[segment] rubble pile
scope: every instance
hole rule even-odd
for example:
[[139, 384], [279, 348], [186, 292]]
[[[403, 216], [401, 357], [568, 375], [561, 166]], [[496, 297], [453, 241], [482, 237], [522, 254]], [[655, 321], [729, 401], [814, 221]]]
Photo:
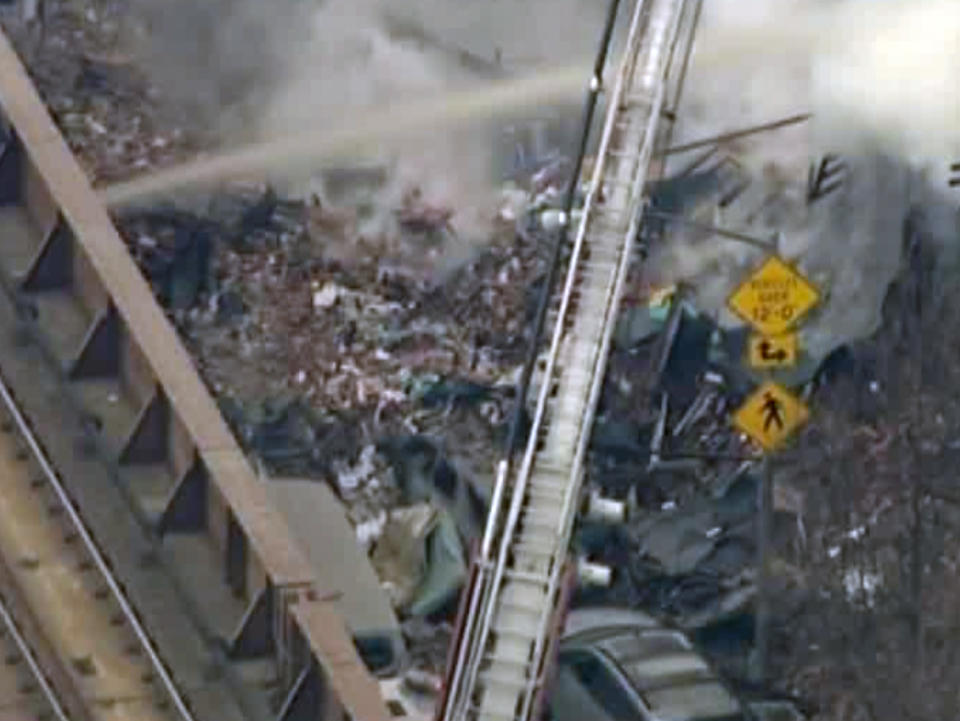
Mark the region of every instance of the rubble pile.
[[73, 3], [56, 0], [44, 0], [42, 25], [35, 21], [23, 24], [17, 16], [8, 19], [4, 26], [70, 147], [95, 183], [113, 182], [184, 159], [209, 142], [200, 129], [166, 105], [135, 66], [129, 42], [129, 4], [116, 2]]
[[[159, 206], [117, 216], [124, 239], [183, 338], [236, 435], [265, 476], [326, 480], [337, 496], [401, 619], [414, 666], [442, 673], [457, 590], [465, 578], [467, 550], [482, 528], [492, 471], [499, 456], [550, 248], [542, 231], [553, 226], [568, 164], [562, 157], [536, 167], [503, 190], [504, 201], [490, 238], [453, 264], [444, 249], [456, 241], [456, 208], [430, 207], [412, 189], [373, 232], [361, 209], [314, 198], [286, 199], [270, 187], [234, 186], [191, 208]], [[627, 502], [627, 519], [621, 523], [582, 522], [573, 550], [614, 569], [612, 588], [579, 590], [574, 603], [639, 606], [711, 643], [723, 637], [729, 669], [742, 674], [755, 592], [757, 465], [746, 458], [753, 450], [730, 426], [729, 416], [759, 379], [742, 365], [747, 331], [723, 327], [696, 307], [684, 287], [652, 287], [634, 271], [627, 290], [591, 442], [586, 491]], [[819, 360], [801, 356], [798, 366], [775, 378], [818, 404], [816, 416], [798, 440], [789, 466], [776, 472], [774, 533], [778, 676], [809, 695], [822, 680], [818, 672], [846, 632], [828, 620], [890, 607], [895, 577], [906, 577], [901, 546], [910, 524], [902, 458], [928, 459], [924, 506], [939, 513], [957, 496], [944, 472], [955, 468], [959, 406], [928, 386], [938, 376], [953, 379], [955, 350], [930, 362], [926, 388], [917, 391], [899, 358], [911, 344], [909, 332], [910, 298], [892, 292], [877, 334]], [[93, 179], [111, 181], [171, 162], [204, 144], [201, 134], [186, 130], [113, 48], [117, 8], [54, 3], [43, 45], [19, 30], [14, 36], [59, 124]], [[906, 408], [908, 401], [932, 409], [924, 416]], [[950, 554], [927, 551], [934, 567]], [[946, 547], [954, 536], [945, 531], [935, 537]]]
[[[272, 200], [269, 192], [240, 209], [238, 223], [227, 222], [222, 214], [203, 216], [182, 211], [154, 209], [120, 217], [119, 226], [138, 261], [194, 353], [204, 377], [218, 396], [248, 402], [296, 395], [314, 408], [361, 415], [369, 433], [392, 424], [414, 430], [413, 401], [421, 399], [430, 405], [472, 401], [475, 396], [496, 400], [503, 392], [490, 393], [493, 386], [510, 386], [526, 346], [529, 291], [542, 267], [536, 245], [503, 237], [481, 250], [461, 267], [438, 277], [388, 263], [378, 254], [363, 255], [353, 264], [325, 259], [324, 246], [308, 234], [304, 204]], [[483, 408], [493, 421], [503, 413], [496, 402]]]

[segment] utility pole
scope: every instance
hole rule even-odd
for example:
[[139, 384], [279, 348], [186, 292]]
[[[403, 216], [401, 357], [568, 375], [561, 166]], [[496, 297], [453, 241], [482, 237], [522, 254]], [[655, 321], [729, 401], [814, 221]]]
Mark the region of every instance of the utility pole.
[[758, 683], [762, 683], [767, 680], [770, 618], [770, 548], [772, 523], [773, 483], [772, 460], [766, 455], [761, 464], [761, 478], [758, 486], [757, 507], [757, 523], [756, 598], [753, 654], [750, 660], [749, 674], [752, 680]]
[[771, 613], [771, 535], [773, 504], [773, 462], [771, 458], [809, 418], [809, 411], [803, 400], [775, 381], [776, 372], [796, 364], [798, 345], [795, 326], [820, 302], [819, 291], [796, 269], [776, 254], [777, 241], [773, 253], [738, 285], [727, 301], [728, 307], [752, 326], [755, 332], [749, 343], [745, 363], [760, 374], [761, 382], [733, 415], [732, 423], [764, 450], [757, 501], [755, 605], [754, 612], [754, 647], [749, 662], [749, 674], [756, 683], [767, 680]]

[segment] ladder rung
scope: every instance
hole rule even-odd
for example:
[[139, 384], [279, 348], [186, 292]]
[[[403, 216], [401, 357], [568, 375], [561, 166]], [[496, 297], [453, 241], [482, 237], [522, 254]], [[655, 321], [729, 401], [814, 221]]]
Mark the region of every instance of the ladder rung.
[[525, 671], [529, 670], [530, 663], [528, 659], [520, 660], [491, 654], [484, 655], [484, 660], [492, 664], [505, 665], [511, 666]]
[[496, 710], [485, 709], [481, 710], [480, 706], [470, 705], [467, 710], [468, 718], [469, 718], [471, 714], [477, 717], [482, 716], [486, 718], [492, 717], [500, 719], [504, 721], [516, 721], [516, 713], [506, 713]]
[[[536, 504], [528, 502], [523, 510], [521, 520], [534, 523], [553, 522], [555, 516], [558, 515], [560, 504], [546, 504], [543, 498], [540, 503]], [[548, 521], [546, 517], [550, 517]]]
[[527, 686], [529, 682], [525, 677], [507, 676], [491, 673], [488, 671], [481, 671], [480, 674], [484, 684], [493, 683], [498, 685], [510, 687], [519, 690]]
[[542, 576], [543, 575], [528, 572], [509, 569], [504, 570], [504, 576], [512, 580], [536, 584], [545, 586], [549, 583], [549, 579]]
[[[554, 475], [561, 475], [569, 479], [570, 471], [569, 466], [551, 466], [548, 461], [536, 461], [535, 468], [539, 472]], [[561, 492], [565, 492], [569, 484], [567, 481], [556, 483], [548, 482], [537, 479], [535, 475], [528, 483], [528, 489], [534, 488], [548, 490], [555, 490]]]
[[526, 515], [520, 520], [526, 529], [532, 527], [552, 530], [557, 528], [559, 524], [558, 524], [556, 519], [547, 520], [534, 517], [532, 518]]
[[611, 268], [617, 266], [616, 258], [610, 258], [611, 254], [605, 247], [594, 250], [586, 257], [581, 258], [577, 265], [576, 271], [580, 273], [594, 269]]
[[607, 150], [606, 155], [608, 157], [620, 161], [626, 159], [640, 160], [640, 153], [635, 152]]
[[625, 229], [629, 221], [628, 209], [626, 205], [621, 205], [615, 206], [609, 203], [609, 197], [605, 197], [602, 201], [593, 206], [587, 220], [587, 228], [596, 227], [607, 227], [617, 231], [622, 240], [622, 234], [621, 229]]
[[614, 178], [605, 178], [602, 181], [602, 185], [606, 188], [624, 188], [632, 190], [635, 183], [632, 179], [626, 181]]
[[534, 636], [529, 627], [498, 627], [494, 624], [493, 631], [499, 636], [511, 636], [517, 638], [534, 640]]
[[541, 498], [548, 500], [555, 500], [561, 503], [565, 497], [566, 491], [549, 488], [539, 487], [530, 487], [527, 492], [528, 496], [532, 497]]
[[538, 615], [542, 613], [542, 607], [538, 606], [532, 606], [514, 601], [509, 600], [505, 598], [500, 598], [500, 605], [501, 607]]
[[525, 517], [552, 515], [557, 515], [561, 506], [560, 502], [550, 503], [548, 498], [539, 497], [534, 503], [534, 499], [529, 499], [525, 506]]
[[649, 95], [641, 92], [642, 93], [625, 93], [620, 96], [620, 107], [634, 107], [645, 104], [648, 105], [652, 105], [653, 98]]
[[588, 220], [587, 233], [589, 239], [596, 235], [596, 231], [603, 233], [609, 233], [612, 235], [616, 235], [622, 238], [629, 228], [629, 223], [625, 221], [607, 221], [602, 218], [592, 217]]
[[527, 542], [521, 542], [516, 545], [515, 552], [530, 555], [538, 556], [542, 558], [551, 558], [555, 555], [557, 550], [555, 546], [551, 545], [547, 545], [535, 544]]

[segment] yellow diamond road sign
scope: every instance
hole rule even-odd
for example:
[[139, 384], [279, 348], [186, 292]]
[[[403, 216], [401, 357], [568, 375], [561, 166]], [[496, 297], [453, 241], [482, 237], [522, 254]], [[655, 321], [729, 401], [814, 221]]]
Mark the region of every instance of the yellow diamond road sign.
[[819, 292], [805, 277], [778, 257], [770, 255], [763, 265], [747, 278], [728, 299], [729, 308], [762, 334], [770, 336], [781, 335], [817, 304], [819, 300]]
[[749, 340], [749, 362], [751, 367], [758, 368], [781, 368], [796, 365], [798, 343], [796, 333], [789, 333], [782, 336], [771, 336], [753, 335]]
[[733, 416], [733, 423], [740, 430], [749, 436], [766, 451], [773, 451], [781, 445], [809, 419], [809, 410], [802, 401], [780, 385], [768, 381], [754, 392]]

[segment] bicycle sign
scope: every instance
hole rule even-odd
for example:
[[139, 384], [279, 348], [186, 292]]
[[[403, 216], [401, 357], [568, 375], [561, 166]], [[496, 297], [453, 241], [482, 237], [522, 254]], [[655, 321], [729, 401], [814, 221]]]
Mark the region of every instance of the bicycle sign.
[[763, 335], [774, 336], [783, 334], [818, 304], [820, 298], [819, 291], [801, 274], [777, 256], [771, 256], [728, 297], [728, 307]]

